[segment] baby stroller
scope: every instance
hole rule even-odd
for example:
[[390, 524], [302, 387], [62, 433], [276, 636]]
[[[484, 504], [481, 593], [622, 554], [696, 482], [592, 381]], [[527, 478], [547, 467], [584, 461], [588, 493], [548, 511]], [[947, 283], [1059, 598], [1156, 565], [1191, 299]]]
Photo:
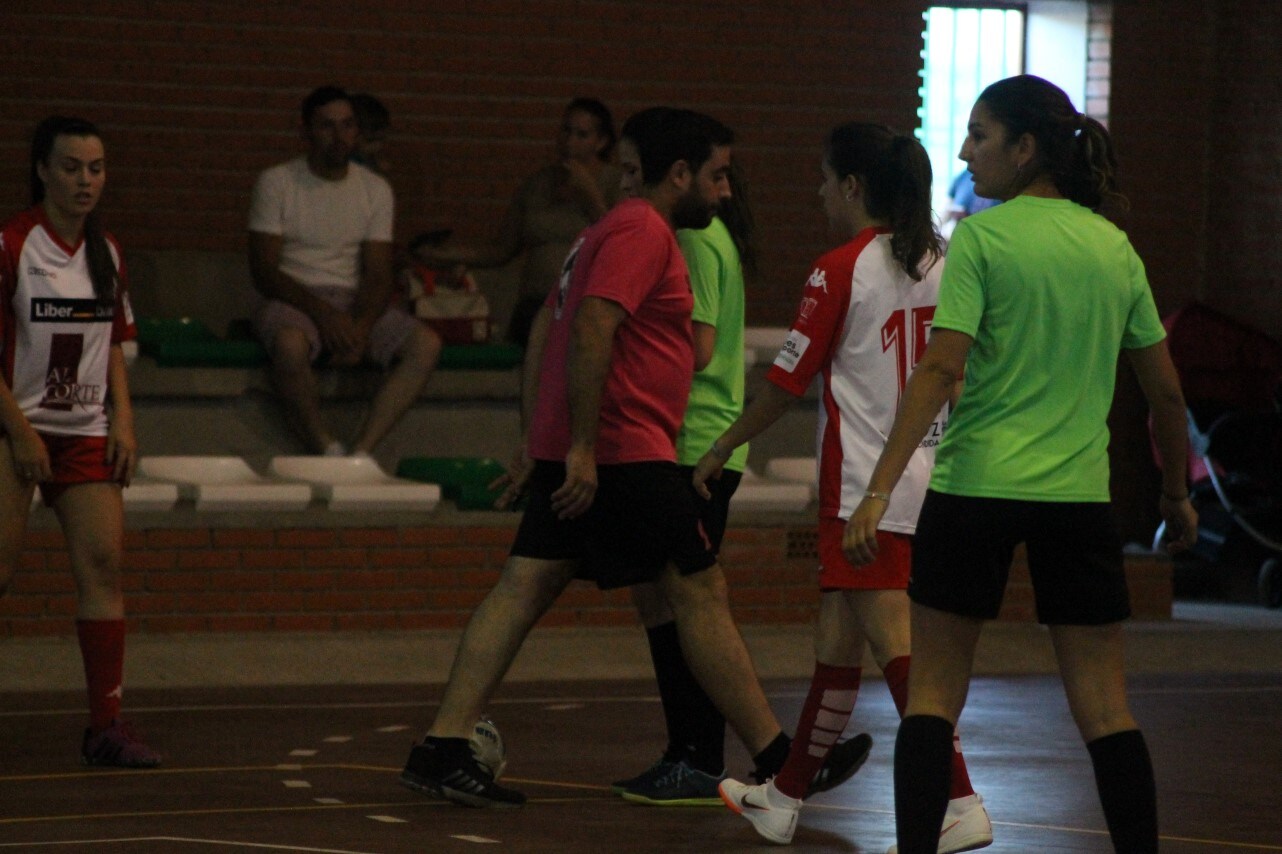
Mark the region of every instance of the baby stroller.
[[[1198, 543], [1176, 568], [1189, 571], [1188, 561], [1221, 562], [1231, 555], [1259, 568], [1255, 584], [1261, 602], [1271, 608], [1282, 607], [1282, 364], [1282, 345], [1261, 332], [1196, 302], [1165, 318], [1168, 346], [1181, 380], [1188, 408], [1190, 497], [1199, 514]], [[1154, 549], [1158, 549], [1164, 533], [1164, 522], [1154, 537]]]

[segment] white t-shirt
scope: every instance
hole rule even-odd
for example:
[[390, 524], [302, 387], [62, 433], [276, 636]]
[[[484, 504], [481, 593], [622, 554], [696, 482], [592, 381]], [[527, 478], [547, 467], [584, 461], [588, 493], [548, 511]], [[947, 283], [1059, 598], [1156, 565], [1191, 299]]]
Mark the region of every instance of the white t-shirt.
[[[858, 505], [893, 424], [906, 378], [924, 353], [938, 296], [943, 261], [934, 262], [920, 281], [913, 281], [891, 255], [890, 234], [881, 228], [862, 230], [853, 240], [821, 257], [807, 281], [799, 311], [783, 347], [766, 377], [792, 394], [803, 395], [815, 375], [822, 375], [817, 436], [821, 517], [848, 519]], [[947, 408], [939, 414], [910, 461], [892, 496], [879, 528], [885, 531], [914, 534], [937, 446], [947, 422]]]
[[360, 246], [365, 242], [391, 243], [393, 232], [393, 193], [387, 181], [360, 164], [349, 164], [346, 177], [336, 181], [324, 179], [311, 172], [304, 157], [266, 169], [255, 183], [249, 218], [248, 230], [283, 237], [280, 271], [305, 286], [356, 288], [360, 280]]

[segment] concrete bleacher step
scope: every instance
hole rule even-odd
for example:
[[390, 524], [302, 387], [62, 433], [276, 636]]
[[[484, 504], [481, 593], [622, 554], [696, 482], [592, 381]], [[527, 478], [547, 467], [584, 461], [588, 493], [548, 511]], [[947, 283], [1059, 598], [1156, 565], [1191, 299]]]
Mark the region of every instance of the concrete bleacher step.
[[741, 482], [731, 501], [731, 510], [749, 512], [758, 511], [803, 512], [809, 507], [813, 494], [813, 487], [803, 483], [788, 482], [760, 476], [750, 469], [745, 469]]
[[336, 511], [363, 510], [413, 510], [427, 512], [434, 510], [441, 500], [441, 488], [438, 484], [420, 483], [388, 475], [372, 458], [358, 457], [277, 456], [271, 459], [268, 468], [270, 473], [281, 480], [308, 484], [314, 498], [323, 501], [328, 509]]
[[[128, 511], [161, 512], [171, 509], [179, 499], [178, 487], [175, 483], [158, 482], [145, 477], [136, 477], [122, 492], [123, 507]], [[32, 493], [31, 511], [40, 511], [46, 509], [38, 489]]]
[[179, 499], [179, 489], [176, 483], [164, 482], [145, 477], [136, 477], [123, 491], [123, 502], [126, 510], [149, 512], [162, 512], [173, 508]]
[[193, 501], [197, 511], [303, 510], [312, 501], [312, 489], [305, 483], [289, 483], [268, 479], [257, 473], [242, 458], [229, 456], [153, 456], [140, 459], [139, 470], [142, 475], [153, 480], [176, 484], [180, 499]]
[[795, 483], [814, 484], [817, 479], [817, 457], [776, 457], [767, 462], [764, 469], [764, 476], [770, 479]]
[[818, 468], [817, 457], [776, 457], [766, 463], [763, 473], [766, 480], [788, 484], [806, 486], [812, 501], [818, 499]]

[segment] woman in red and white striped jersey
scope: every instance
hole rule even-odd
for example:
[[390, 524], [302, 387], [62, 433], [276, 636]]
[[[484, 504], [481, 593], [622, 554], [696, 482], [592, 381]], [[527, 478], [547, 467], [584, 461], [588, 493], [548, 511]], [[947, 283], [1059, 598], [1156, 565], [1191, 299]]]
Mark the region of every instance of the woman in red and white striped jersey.
[[33, 136], [30, 174], [32, 206], [0, 225], [0, 461], [0, 591], [6, 589], [16, 570], [35, 488], [55, 512], [66, 540], [77, 591], [77, 629], [89, 693], [90, 722], [81, 745], [85, 764], [136, 767], [154, 767], [161, 760], [120, 717], [125, 625], [119, 573], [123, 544], [122, 489], [133, 475], [138, 453], [121, 343], [135, 336], [120, 248], [101, 226], [95, 211], [106, 180], [104, 144], [94, 125], [82, 119], [53, 116], [39, 123]]

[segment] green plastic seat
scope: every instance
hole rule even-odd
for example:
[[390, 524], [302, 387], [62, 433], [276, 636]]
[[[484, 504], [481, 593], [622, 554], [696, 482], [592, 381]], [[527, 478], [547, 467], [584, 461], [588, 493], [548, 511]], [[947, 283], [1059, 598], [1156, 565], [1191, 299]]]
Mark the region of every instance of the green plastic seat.
[[465, 370], [505, 370], [520, 366], [523, 360], [524, 350], [518, 345], [507, 343], [491, 343], [493, 344], [453, 345], [443, 347], [438, 367], [442, 369]]
[[137, 329], [139, 348], [144, 354], [152, 355], [151, 351], [163, 342], [172, 341], [196, 342], [201, 341], [216, 341], [217, 337], [204, 321], [192, 317], [164, 318], [140, 317], [134, 322]]
[[179, 339], [161, 340], [143, 351], [154, 358], [158, 365], [165, 367], [253, 367], [267, 364], [268, 356], [264, 347], [258, 341], [236, 340], [225, 340], [213, 338], [209, 340], [183, 340]]
[[440, 485], [444, 497], [455, 502], [459, 508], [475, 510], [492, 509], [494, 501], [500, 493], [489, 489], [489, 484], [506, 471], [505, 466], [492, 458], [480, 457], [408, 457], [400, 460], [396, 472], [397, 477]]

